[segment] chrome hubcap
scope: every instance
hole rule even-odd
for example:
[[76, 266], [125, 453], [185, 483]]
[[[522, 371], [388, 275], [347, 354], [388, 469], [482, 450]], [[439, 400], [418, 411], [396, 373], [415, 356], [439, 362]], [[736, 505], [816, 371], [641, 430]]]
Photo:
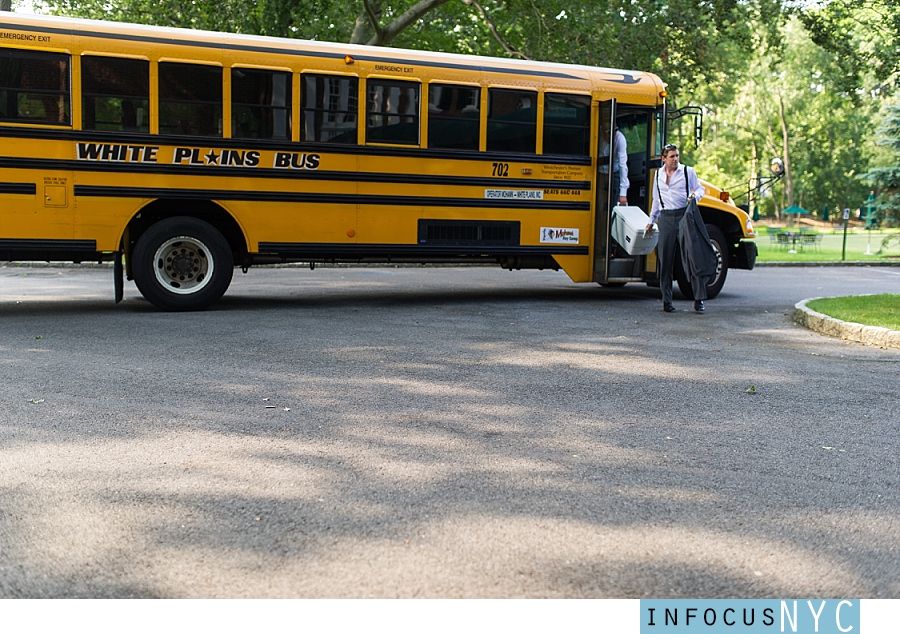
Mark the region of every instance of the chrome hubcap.
[[158, 282], [171, 292], [179, 294], [189, 294], [198, 292], [207, 285], [212, 278], [214, 264], [208, 255], [208, 250], [205, 244], [195, 238], [180, 236], [168, 240], [162, 244], [155, 254], [155, 272]]

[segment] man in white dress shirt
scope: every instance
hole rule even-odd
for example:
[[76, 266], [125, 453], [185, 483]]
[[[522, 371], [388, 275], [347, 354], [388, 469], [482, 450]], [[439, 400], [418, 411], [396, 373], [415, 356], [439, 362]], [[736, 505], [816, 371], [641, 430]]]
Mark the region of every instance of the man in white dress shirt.
[[[664, 312], [674, 312], [672, 289], [676, 249], [679, 239], [679, 227], [690, 197], [699, 200], [706, 193], [693, 169], [679, 164], [680, 154], [677, 145], [669, 144], [662, 149], [663, 167], [657, 171], [649, 223], [645, 229], [651, 234], [657, 221], [660, 234], [657, 247], [660, 267], [660, 285]], [[705, 280], [695, 282], [695, 277], [691, 276], [695, 302], [694, 307], [695, 311], [703, 313], [705, 309], [703, 301], [707, 297]]]
[[[628, 158], [627, 143], [625, 136], [620, 130], [616, 129], [615, 136], [615, 159], [612, 163], [614, 172], [612, 182], [613, 193], [617, 195], [618, 205], [624, 206], [628, 204], [627, 197], [627, 191], [630, 185], [628, 177], [628, 167], [627, 162]], [[601, 156], [609, 156], [610, 151], [609, 136], [609, 129], [603, 131], [600, 150]], [[610, 168], [605, 165], [600, 168], [601, 173], [607, 174]]]

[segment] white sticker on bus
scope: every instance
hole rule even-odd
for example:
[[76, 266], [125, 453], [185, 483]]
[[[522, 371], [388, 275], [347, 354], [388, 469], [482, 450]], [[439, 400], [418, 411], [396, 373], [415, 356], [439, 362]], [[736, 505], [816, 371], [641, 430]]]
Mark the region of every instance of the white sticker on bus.
[[551, 243], [578, 244], [579, 240], [579, 229], [575, 228], [555, 228], [541, 227], [540, 243]]
[[485, 199], [513, 199], [536, 200], [543, 200], [543, 190], [510, 190], [488, 189], [485, 192]]

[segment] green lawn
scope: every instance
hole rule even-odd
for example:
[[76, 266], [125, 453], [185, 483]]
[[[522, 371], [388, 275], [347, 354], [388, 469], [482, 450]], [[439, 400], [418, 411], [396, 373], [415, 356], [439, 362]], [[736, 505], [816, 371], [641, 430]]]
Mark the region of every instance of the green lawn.
[[854, 296], [818, 299], [807, 303], [807, 308], [844, 321], [887, 328], [893, 330], [900, 330], [900, 294], [883, 294], [882, 295]]
[[[820, 243], [816, 246], [796, 244], [795, 253], [791, 253], [792, 248], [780, 245], [772, 240], [767, 227], [759, 226], [760, 237], [756, 241], [759, 253], [758, 262], [795, 262], [799, 263], [840, 262], [842, 258], [844, 235], [840, 229], [836, 234], [831, 230], [820, 231], [823, 237]], [[847, 235], [845, 262], [869, 262], [874, 263], [892, 261], [900, 261], [900, 238], [896, 237], [900, 234], [898, 229], [869, 232], [857, 229], [849, 231]], [[886, 248], [882, 251], [882, 241], [889, 236], [894, 236]]]
[[[849, 230], [846, 237], [846, 250], [844, 246], [844, 236], [842, 228], [819, 230], [823, 240], [816, 246], [797, 244], [796, 248], [786, 247], [773, 240], [766, 225], [757, 225], [759, 236], [756, 241], [758, 248], [758, 262], [805, 263], [812, 264], [844, 261], [858, 263], [900, 262], [900, 230], [896, 229], [869, 232], [858, 228]], [[900, 295], [854, 296], [815, 300], [806, 305], [811, 309], [843, 321], [888, 328], [892, 330], [900, 330]], [[888, 244], [883, 246], [886, 237], [892, 237]], [[773, 232], [786, 230], [783, 228], [773, 228]], [[811, 231], [808, 227], [803, 231]]]

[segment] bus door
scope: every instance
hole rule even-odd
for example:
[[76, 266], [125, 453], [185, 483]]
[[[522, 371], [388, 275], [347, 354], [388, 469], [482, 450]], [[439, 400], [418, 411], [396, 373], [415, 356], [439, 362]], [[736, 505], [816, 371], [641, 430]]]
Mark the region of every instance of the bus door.
[[607, 282], [609, 275], [610, 237], [610, 214], [618, 194], [612, 190], [613, 171], [611, 157], [615, 157], [615, 134], [613, 134], [616, 115], [616, 99], [600, 102], [599, 124], [600, 128], [595, 193], [596, 191], [593, 250], [593, 282]]

